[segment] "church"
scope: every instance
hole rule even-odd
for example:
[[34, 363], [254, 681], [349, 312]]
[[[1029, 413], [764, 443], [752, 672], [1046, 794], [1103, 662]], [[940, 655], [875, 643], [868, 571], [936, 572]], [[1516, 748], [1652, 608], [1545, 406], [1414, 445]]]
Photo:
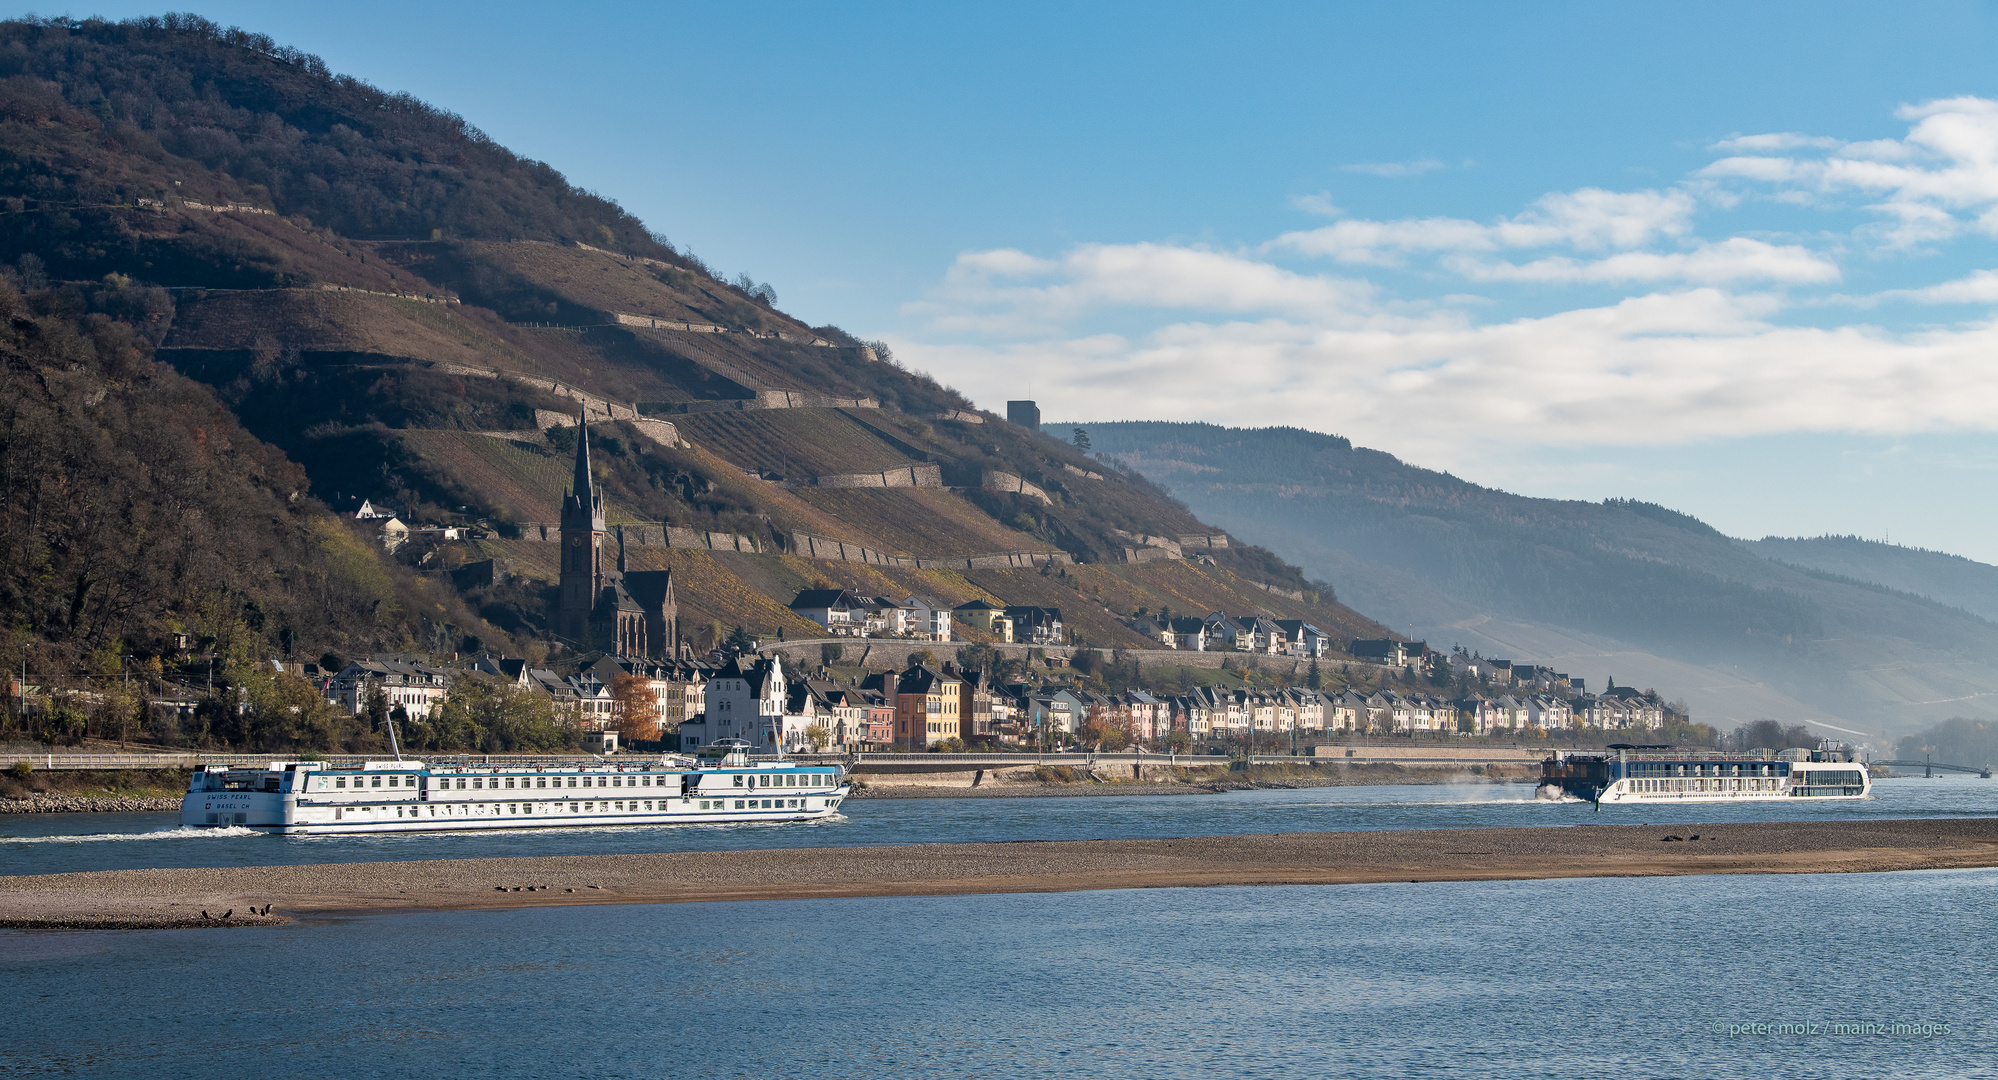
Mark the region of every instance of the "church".
[[680, 649], [678, 610], [671, 571], [627, 571], [622, 530], [618, 532], [615, 568], [605, 566], [606, 530], [603, 495], [596, 490], [590, 466], [588, 423], [579, 415], [574, 479], [571, 491], [563, 500], [560, 519], [561, 563], [553, 626], [554, 634], [583, 648], [604, 650], [616, 656], [665, 660], [677, 659]]

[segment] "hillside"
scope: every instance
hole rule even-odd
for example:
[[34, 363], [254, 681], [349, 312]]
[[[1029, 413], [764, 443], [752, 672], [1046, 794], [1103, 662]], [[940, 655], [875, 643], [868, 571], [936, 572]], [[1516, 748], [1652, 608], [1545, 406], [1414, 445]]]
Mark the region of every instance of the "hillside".
[[1085, 424], [1095, 448], [1169, 488], [1204, 518], [1299, 561], [1309, 573], [1334, 583], [1343, 598], [1400, 630], [1445, 646], [1460, 642], [1487, 655], [1544, 661], [1585, 676], [1683, 693], [1700, 717], [1722, 725], [1768, 717], [1869, 735], [1902, 730], [1954, 715], [1998, 713], [1998, 627], [1967, 611], [1896, 589], [1783, 565], [1687, 516], [1646, 502], [1613, 500], [1600, 504], [1519, 497], [1410, 465], [1339, 438], [1293, 429], [1242, 430], [1195, 424]]
[[[176, 16], [127, 22], [30, 20], [0, 23], [0, 260], [10, 281], [46, 308], [112, 288], [144, 291], [152, 307], [102, 316], [142, 337], [149, 368], [236, 425], [298, 492], [289, 512], [331, 522], [369, 500], [421, 523], [472, 525], [480, 539], [407, 545], [392, 564], [363, 549], [387, 573], [464, 593], [422, 600], [433, 630], [394, 643], [442, 654], [495, 644], [536, 653], [554, 647], [543, 618], [558, 559], [549, 527], [568, 484], [577, 413], [590, 417], [597, 477], [633, 568], [675, 568], [685, 627], [809, 635], [784, 606], [798, 588], [837, 583], [888, 595], [1059, 604], [1083, 638], [1105, 646], [1146, 644], [1119, 621], [1141, 608], [1210, 609], [1310, 618], [1339, 639], [1384, 632], [1266, 550], [1202, 542], [1203, 560], [1136, 561], [1141, 537], [1205, 537], [1217, 532], [1138, 474], [1109, 469], [1055, 438], [1009, 425], [835, 326], [810, 327], [779, 310], [770, 286], [719, 277], [607, 199], [577, 190], [549, 165], [519, 158], [450, 113], [327, 71], [317, 59], [250, 34]], [[284, 636], [268, 619], [260, 649], [281, 656], [366, 638], [327, 615]], [[251, 565], [264, 556], [231, 547], [249, 536], [225, 531], [213, 543]], [[914, 566], [914, 558], [960, 560], [956, 566]]]
[[1758, 541], [1739, 541], [1744, 548], [1762, 557], [1815, 572], [1866, 582], [1934, 600], [1998, 622], [1998, 568], [1956, 555], [1845, 536], [1805, 538], [1766, 537]]

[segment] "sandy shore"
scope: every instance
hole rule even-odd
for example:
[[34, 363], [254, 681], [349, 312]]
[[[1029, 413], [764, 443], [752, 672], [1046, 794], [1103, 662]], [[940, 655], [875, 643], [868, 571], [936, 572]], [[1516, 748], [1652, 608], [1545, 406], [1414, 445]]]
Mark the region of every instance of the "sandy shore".
[[[1146, 840], [999, 843], [393, 862], [272, 867], [135, 870], [0, 877], [0, 927], [119, 928], [266, 924], [313, 912], [1067, 891], [1123, 888], [1523, 879], [1747, 873], [1829, 873], [1998, 866], [1998, 818], [1655, 827], [1640, 825], [1275, 834]], [[203, 914], [235, 913], [227, 924], [203, 919]], [[245, 914], [271, 904], [269, 917]]]

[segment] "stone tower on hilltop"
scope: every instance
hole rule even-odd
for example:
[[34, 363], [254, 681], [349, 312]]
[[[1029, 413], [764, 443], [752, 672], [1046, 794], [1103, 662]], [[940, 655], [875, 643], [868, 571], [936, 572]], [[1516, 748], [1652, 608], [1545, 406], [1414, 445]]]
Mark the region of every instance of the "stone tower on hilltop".
[[603, 650], [619, 656], [661, 659], [676, 659], [679, 643], [677, 602], [671, 570], [627, 572], [623, 530], [619, 528], [616, 567], [605, 566], [603, 546], [606, 534], [604, 496], [596, 489], [591, 466], [587, 422], [579, 415], [574, 479], [570, 492], [563, 500], [560, 518], [560, 573], [552, 628], [555, 634], [582, 648]]

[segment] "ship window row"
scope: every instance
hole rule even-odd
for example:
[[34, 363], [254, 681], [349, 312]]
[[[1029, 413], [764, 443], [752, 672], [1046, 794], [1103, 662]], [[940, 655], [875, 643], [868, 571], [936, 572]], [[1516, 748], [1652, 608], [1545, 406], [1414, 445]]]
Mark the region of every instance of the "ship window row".
[[823, 786], [830, 774], [793, 773], [789, 774], [734, 774], [734, 787], [796, 787], [801, 786], [808, 787]]
[[[438, 790], [500, 790], [564, 788], [564, 777], [522, 776], [462, 777], [435, 777]], [[829, 782], [829, 774], [734, 774], [734, 785], [738, 787], [819, 787]], [[668, 776], [639, 775], [627, 777], [613, 776], [566, 777], [567, 788], [639, 787], [668, 786]], [[418, 787], [418, 776], [378, 776], [370, 778], [353, 777], [352, 788], [359, 789], [365, 787]], [[350, 784], [347, 777], [334, 777], [333, 787], [346, 790]]]
[[1645, 777], [1724, 776], [1728, 777], [1757, 776], [1769, 777], [1779, 775], [1776, 765], [1769, 763], [1730, 764], [1708, 763], [1679, 764], [1638, 762], [1628, 764], [1626, 776]]
[[1698, 791], [1773, 791], [1781, 789], [1781, 781], [1777, 779], [1750, 778], [1744, 779], [1724, 779], [1716, 778], [1711, 780], [1703, 779], [1639, 779], [1626, 782], [1635, 785], [1634, 790], [1640, 793], [1652, 793]]
[[700, 800], [700, 809], [729, 810], [731, 801], [734, 809], [806, 809], [806, 800], [794, 799], [729, 799]]

